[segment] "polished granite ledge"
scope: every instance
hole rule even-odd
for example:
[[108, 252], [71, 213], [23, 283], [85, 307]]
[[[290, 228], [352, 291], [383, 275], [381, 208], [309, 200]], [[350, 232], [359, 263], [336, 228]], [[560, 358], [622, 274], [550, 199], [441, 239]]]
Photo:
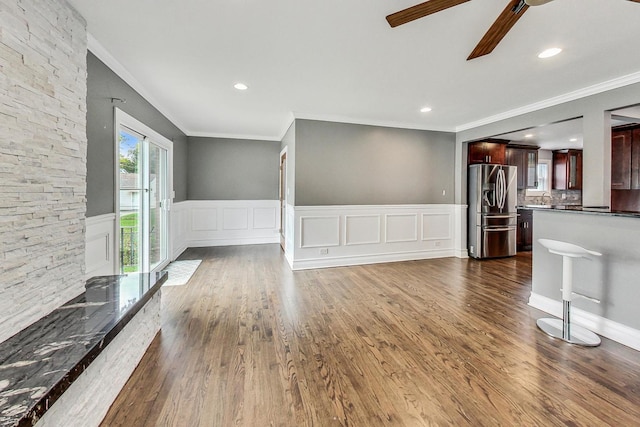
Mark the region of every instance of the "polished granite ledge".
[[608, 207], [589, 206], [567, 205], [525, 205], [523, 206], [518, 206], [517, 209], [525, 209], [545, 211], [558, 212], [581, 213], [598, 215], [615, 216], [623, 217], [640, 218], [640, 212], [633, 212], [612, 210]]
[[87, 281], [85, 292], [12, 337], [0, 344], [0, 426], [32, 426], [67, 389], [149, 300], [156, 294], [167, 279], [167, 272], [160, 276], [136, 273], [127, 275], [94, 277]]

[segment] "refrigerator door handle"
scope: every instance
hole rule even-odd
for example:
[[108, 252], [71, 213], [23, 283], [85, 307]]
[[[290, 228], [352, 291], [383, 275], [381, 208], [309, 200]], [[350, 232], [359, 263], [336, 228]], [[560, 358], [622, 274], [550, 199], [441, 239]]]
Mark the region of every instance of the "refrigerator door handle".
[[502, 210], [504, 207], [506, 196], [506, 182], [504, 169], [500, 168], [497, 174], [496, 184], [497, 202], [498, 208]]

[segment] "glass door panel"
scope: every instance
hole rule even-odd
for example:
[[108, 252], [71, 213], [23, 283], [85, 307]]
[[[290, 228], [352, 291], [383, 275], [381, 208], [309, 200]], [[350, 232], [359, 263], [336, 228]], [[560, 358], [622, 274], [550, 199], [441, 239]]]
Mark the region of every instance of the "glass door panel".
[[144, 272], [152, 272], [163, 267], [168, 261], [168, 205], [169, 201], [168, 186], [168, 150], [155, 144], [147, 138], [128, 128], [121, 126], [119, 130], [119, 154], [120, 160], [119, 171], [119, 207], [120, 239], [119, 256], [121, 273]]
[[120, 246], [119, 250], [120, 272], [125, 273], [142, 271], [142, 257], [141, 244], [142, 238], [143, 198], [142, 158], [144, 137], [134, 131], [125, 127], [120, 127], [118, 136], [119, 146], [119, 228]]
[[166, 241], [168, 234], [168, 226], [166, 205], [168, 201], [166, 180], [167, 174], [167, 150], [156, 145], [150, 142], [148, 152], [148, 188], [149, 226], [148, 240], [149, 254], [149, 271], [153, 271], [163, 263], [168, 257], [168, 246]]

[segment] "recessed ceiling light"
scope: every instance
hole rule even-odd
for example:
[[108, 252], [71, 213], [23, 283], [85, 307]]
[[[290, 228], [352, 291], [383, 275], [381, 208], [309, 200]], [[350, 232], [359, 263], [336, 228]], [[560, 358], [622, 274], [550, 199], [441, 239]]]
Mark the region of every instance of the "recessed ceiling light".
[[571, 137], [570, 142], [576, 142], [579, 140], [576, 138], [572, 138]]
[[424, 107], [420, 109], [420, 112], [424, 113], [432, 111], [432, 108], [428, 107]]
[[547, 49], [538, 54], [538, 58], [544, 59], [545, 58], [549, 58], [554, 56], [562, 52], [561, 48], [554, 47], [554, 48]]
[[526, 138], [531, 138], [535, 135], [531, 134], [527, 134], [523, 136]]
[[239, 82], [239, 83], [234, 84], [234, 88], [238, 90], [242, 90], [243, 91], [248, 89], [248, 86], [246, 84], [242, 83]]

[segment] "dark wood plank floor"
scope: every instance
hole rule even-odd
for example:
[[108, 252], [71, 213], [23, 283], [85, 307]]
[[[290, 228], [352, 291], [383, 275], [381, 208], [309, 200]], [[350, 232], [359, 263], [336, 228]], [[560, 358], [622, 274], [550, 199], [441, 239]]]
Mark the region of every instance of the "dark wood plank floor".
[[163, 288], [163, 328], [105, 418], [102, 426], [418, 426], [429, 425], [512, 426], [516, 425], [627, 426], [640, 425], [640, 353], [606, 339], [599, 348], [582, 348], [552, 339], [536, 329], [535, 320], [544, 314], [527, 306], [531, 277], [531, 257], [526, 255], [506, 259], [479, 261], [454, 258], [291, 272], [277, 245], [190, 249], [180, 258], [204, 260], [188, 285]]

